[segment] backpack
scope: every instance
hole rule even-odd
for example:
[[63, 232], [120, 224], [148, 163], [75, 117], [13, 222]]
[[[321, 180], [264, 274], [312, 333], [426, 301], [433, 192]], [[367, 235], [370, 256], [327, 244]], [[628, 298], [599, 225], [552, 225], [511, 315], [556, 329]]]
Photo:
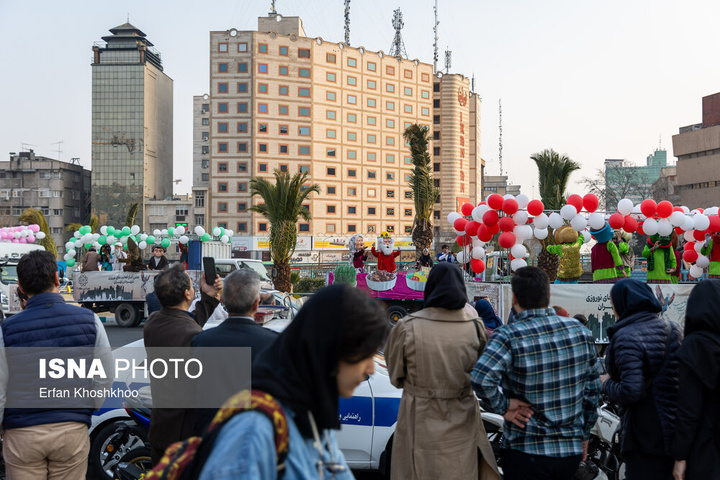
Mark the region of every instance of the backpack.
[[247, 411], [256, 411], [265, 415], [272, 423], [274, 432], [275, 452], [278, 476], [282, 478], [285, 468], [285, 463], [289, 450], [289, 432], [286, 416], [279, 403], [269, 394], [255, 390], [244, 390], [229, 398], [215, 416], [202, 437], [197, 436], [191, 437], [182, 442], [176, 442], [168, 447], [159, 463], [142, 478], [146, 480], [182, 480], [198, 478], [206, 461], [212, 452], [214, 443], [223, 426], [238, 414]]

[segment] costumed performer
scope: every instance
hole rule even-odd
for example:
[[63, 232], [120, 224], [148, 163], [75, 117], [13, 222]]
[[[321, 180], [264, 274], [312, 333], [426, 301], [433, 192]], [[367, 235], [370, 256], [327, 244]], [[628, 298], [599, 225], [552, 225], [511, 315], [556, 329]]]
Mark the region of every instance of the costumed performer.
[[706, 256], [709, 256], [710, 262], [708, 269], [708, 279], [720, 279], [720, 233], [716, 233], [711, 236], [706, 234], [705, 246], [701, 249], [701, 253]]
[[642, 256], [647, 258], [647, 283], [660, 284], [667, 284], [671, 283], [671, 275], [675, 270], [677, 265], [676, 260], [671, 244], [671, 236], [661, 236], [657, 233], [648, 238], [647, 243], [642, 252]]
[[400, 256], [400, 251], [395, 249], [394, 240], [387, 231], [383, 231], [378, 238], [377, 246], [381, 249], [377, 251], [374, 244], [371, 250], [372, 254], [377, 257], [378, 261], [377, 265], [377, 269], [386, 271], [392, 273], [396, 273], [396, 268], [395, 257]]
[[569, 225], [565, 225], [555, 230], [554, 237], [557, 245], [549, 245], [546, 247], [548, 252], [559, 256], [560, 258], [555, 284], [577, 284], [583, 272], [580, 260], [580, 248], [584, 243], [584, 236], [580, 234]]
[[598, 242], [592, 247], [591, 254], [591, 266], [593, 274], [593, 283], [607, 284], [616, 282], [619, 277], [623, 278], [623, 265], [617, 246], [611, 241], [613, 234], [613, 230], [607, 222], [603, 227], [597, 230], [590, 230], [591, 235]]
[[618, 248], [619, 254], [621, 258], [625, 277], [630, 277], [631, 273], [634, 268], [635, 255], [629, 244], [632, 238], [632, 234], [621, 229], [614, 230], [613, 241]]
[[349, 245], [350, 255], [348, 261], [349, 265], [356, 269], [356, 273], [364, 273], [364, 265], [367, 260], [368, 253], [364, 244], [364, 237], [359, 234], [350, 237]]

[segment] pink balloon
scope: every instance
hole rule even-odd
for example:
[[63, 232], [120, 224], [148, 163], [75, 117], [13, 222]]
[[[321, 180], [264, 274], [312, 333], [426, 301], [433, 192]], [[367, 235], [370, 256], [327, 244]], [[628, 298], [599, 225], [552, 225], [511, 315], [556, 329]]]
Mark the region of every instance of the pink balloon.
[[39, 225], [35, 224], [32, 224], [31, 226], [30, 224], [28, 228], [34, 233], [35, 233], [39, 232], [40, 228]]
[[28, 234], [27, 241], [29, 243], [34, 243], [36, 238], [35, 237], [34, 235], [30, 234], [29, 236]]
[[22, 237], [19, 239], [19, 243], [23, 244], [27, 243], [27, 239], [26, 237]]
[[19, 243], [19, 240], [17, 238], [13, 238], [12, 241], [12, 243]]

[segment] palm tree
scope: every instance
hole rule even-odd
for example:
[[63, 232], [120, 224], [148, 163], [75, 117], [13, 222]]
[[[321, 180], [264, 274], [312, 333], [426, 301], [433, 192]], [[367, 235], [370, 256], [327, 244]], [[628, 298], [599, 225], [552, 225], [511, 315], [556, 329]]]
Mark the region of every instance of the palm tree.
[[439, 194], [439, 189], [435, 187], [430, 168], [431, 160], [428, 150], [428, 127], [414, 124], [408, 127], [403, 134], [404, 139], [410, 143], [411, 156], [414, 167], [409, 180], [415, 207], [415, 215], [412, 233], [412, 238], [418, 255], [422, 254], [422, 249], [431, 247], [433, 240], [433, 232], [432, 217], [435, 203]]
[[[96, 215], [92, 215], [87, 225], [91, 227], [91, 233], [96, 233], [100, 226], [98, 217]], [[66, 232], [74, 232], [80, 229], [85, 224], [75, 223], [71, 223], [66, 226]]]
[[311, 219], [310, 211], [302, 205], [313, 192], [320, 193], [320, 188], [319, 184], [305, 185], [308, 173], [296, 174], [290, 178], [289, 172], [282, 172], [274, 170], [275, 184], [263, 178], [252, 179], [250, 183], [252, 196], [256, 195], [262, 197], [263, 203], [252, 206], [250, 210], [260, 214], [267, 219], [270, 225], [270, 249], [276, 275], [274, 281], [275, 288], [281, 291], [290, 292], [291, 286], [289, 262], [295, 250], [297, 239], [297, 221], [301, 216], [306, 222]]
[[43, 213], [39, 210], [30, 208], [23, 211], [21, 215], [18, 217], [18, 221], [28, 224], [36, 224], [40, 227], [40, 231], [44, 232], [45, 236], [40, 242], [45, 249], [57, 257], [57, 247], [54, 240], [50, 234], [49, 227]]
[[129, 226], [130, 227], [134, 226], [136, 217], [139, 210], [139, 203], [136, 202], [131, 204], [130, 208], [126, 217], [125, 224], [125, 226]]
[[[540, 196], [546, 211], [550, 210], [557, 211], [566, 203], [565, 192], [570, 175], [581, 168], [579, 164], [565, 155], [560, 155], [552, 149], [546, 149], [538, 153], [533, 154], [530, 158], [535, 162], [538, 169]], [[543, 248], [538, 257], [538, 267], [544, 270], [552, 282], [556, 279], [559, 260], [559, 256], [547, 253], [545, 241], [542, 241]], [[555, 244], [554, 235], [551, 228], [546, 240], [547, 244]]]

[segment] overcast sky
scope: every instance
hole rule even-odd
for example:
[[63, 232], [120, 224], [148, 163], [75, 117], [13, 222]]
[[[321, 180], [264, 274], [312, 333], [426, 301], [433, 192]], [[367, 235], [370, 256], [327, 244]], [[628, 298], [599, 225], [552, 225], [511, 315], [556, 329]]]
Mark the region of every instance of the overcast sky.
[[[661, 143], [674, 163], [671, 137], [682, 126], [701, 122], [701, 97], [720, 91], [717, 26], [720, 4], [717, 0], [604, 0], [555, 0], [548, 2], [525, 0], [439, 0], [441, 64], [446, 47], [453, 51], [452, 71], [476, 77], [476, 91], [482, 96], [482, 153], [489, 175], [498, 174], [498, 99], [503, 99], [503, 170], [529, 195], [537, 195], [537, 171], [529, 155], [550, 147], [583, 164], [583, 170], [573, 175], [569, 188], [572, 193], [585, 193], [579, 183], [583, 176], [592, 175], [605, 158], [623, 158], [641, 165]], [[252, 30], [257, 28], [257, 17], [268, 14], [270, 0], [141, 0], [105, 2], [0, 0], [0, 93], [0, 156], [19, 151], [24, 141], [39, 154], [65, 160], [78, 156], [84, 166], [91, 167], [91, 75], [92, 45], [128, 19], [145, 33], [162, 55], [165, 72], [174, 80], [174, 178], [183, 178], [175, 192], [189, 193], [192, 179], [192, 96], [208, 92], [209, 30]], [[405, 24], [403, 36], [409, 57], [432, 63], [433, 0], [351, 0], [351, 45], [388, 52], [393, 38], [392, 11], [401, 6]], [[343, 0], [277, 0], [277, 11], [284, 15], [301, 15], [308, 36], [343, 41]]]

